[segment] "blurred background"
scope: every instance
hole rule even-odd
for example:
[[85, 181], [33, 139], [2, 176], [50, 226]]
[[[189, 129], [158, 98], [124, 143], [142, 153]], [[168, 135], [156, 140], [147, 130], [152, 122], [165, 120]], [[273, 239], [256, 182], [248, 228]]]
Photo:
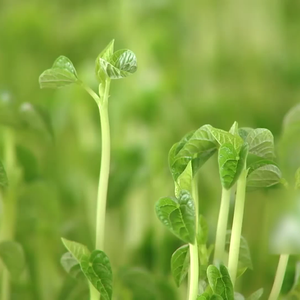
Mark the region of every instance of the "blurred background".
[[[114, 37], [116, 49], [128, 48], [135, 52], [138, 60], [138, 71], [127, 79], [112, 82], [109, 102], [112, 142], [112, 157], [108, 199], [105, 249], [111, 260], [114, 273], [114, 299], [185, 299], [185, 288], [177, 289], [170, 275], [170, 256], [182, 244], [158, 222], [154, 209], [155, 202], [161, 197], [174, 194], [172, 178], [168, 169], [167, 158], [169, 148], [186, 133], [207, 123], [228, 130], [235, 120], [242, 126], [268, 128], [273, 132], [284, 176], [289, 179], [300, 162], [299, 141], [282, 137], [282, 124], [285, 114], [300, 101], [300, 2], [296, 0], [207, 1], [185, 0], [126, 0], [106, 1], [87, 0], [41, 1], [1, 0], [0, 5], [0, 153], [5, 165], [11, 156], [10, 166], [6, 166], [12, 192], [8, 194], [16, 203], [14, 238], [23, 245], [26, 261], [26, 270], [19, 279], [12, 283], [12, 300], [67, 300], [88, 299], [88, 289], [84, 282], [77, 281], [68, 276], [60, 264], [60, 259], [65, 250], [60, 240], [61, 236], [86, 244], [91, 250], [94, 245], [95, 209], [101, 150], [101, 132], [98, 111], [93, 99], [79, 88], [73, 86], [58, 90], [39, 90], [38, 77], [60, 54], [69, 57], [76, 67], [79, 77], [97, 91], [97, 84], [94, 73], [95, 58]], [[284, 197], [279, 197], [276, 189], [247, 194], [243, 232], [250, 246], [254, 268], [238, 281], [237, 290], [246, 295], [261, 287], [268, 293], [272, 284], [279, 257], [268, 255], [268, 240], [267, 217], [274, 203], [284, 203]], [[201, 169], [199, 176], [200, 211], [208, 221], [210, 242], [214, 241], [221, 191], [216, 156]], [[294, 277], [296, 257], [291, 257], [285, 291], [291, 287]]]

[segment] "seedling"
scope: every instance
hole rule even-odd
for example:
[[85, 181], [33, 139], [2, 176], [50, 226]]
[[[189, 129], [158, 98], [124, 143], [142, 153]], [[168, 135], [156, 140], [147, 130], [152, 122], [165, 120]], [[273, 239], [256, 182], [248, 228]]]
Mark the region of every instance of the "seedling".
[[[272, 186], [281, 182], [281, 173], [274, 160], [274, 145], [272, 133], [266, 129], [257, 129], [243, 128], [239, 129], [237, 123], [234, 123], [229, 132], [215, 128], [210, 125], [205, 125], [183, 137], [180, 142], [174, 144], [169, 153], [169, 164], [175, 186], [175, 198], [161, 198], [156, 205], [156, 212], [158, 217], [169, 230], [184, 242], [189, 243], [176, 250], [171, 259], [171, 268], [175, 281], [179, 286], [189, 271], [188, 300], [199, 299], [233, 299], [233, 289], [237, 275], [241, 275], [246, 269], [252, 267], [247, 241], [241, 236], [246, 189], [253, 189]], [[220, 267], [209, 265], [210, 255], [212, 247], [207, 248], [206, 243], [207, 229], [203, 217], [199, 217], [197, 182], [197, 173], [201, 166], [218, 150], [219, 173], [222, 186], [222, 196], [216, 236], [214, 263]], [[236, 199], [232, 231], [227, 232], [227, 226], [231, 192], [236, 183]], [[263, 293], [259, 290], [248, 299], [259, 299]], [[226, 245], [229, 245], [228, 272], [226, 266]], [[206, 268], [207, 272], [200, 279], [199, 268], [201, 262], [201, 269]], [[201, 279], [202, 290], [198, 288]], [[241, 248], [243, 256], [239, 256]]]
[[[95, 101], [98, 107], [100, 115], [102, 138], [101, 168], [100, 172], [98, 189], [96, 219], [96, 225], [95, 250], [91, 252], [82, 244], [62, 238], [63, 243], [72, 256], [75, 262], [74, 265], [79, 264], [89, 283], [90, 289], [90, 300], [99, 300], [100, 295], [102, 300], [110, 300], [112, 297], [112, 272], [109, 260], [104, 251], [104, 237], [106, 204], [110, 163], [110, 135], [108, 109], [108, 100], [111, 80], [124, 78], [135, 72], [137, 68], [137, 62], [135, 54], [129, 50], [119, 50], [114, 52], [114, 39], [108, 45], [99, 55], [96, 60], [96, 75], [99, 82], [99, 94], [96, 93], [78, 78], [77, 72], [72, 62], [66, 56], [61, 56], [56, 59], [51, 69], [44, 71], [39, 78], [39, 83], [41, 88], [59, 88], [73, 84], [79, 85], [87, 91]], [[62, 262], [64, 265], [65, 261], [63, 258]]]

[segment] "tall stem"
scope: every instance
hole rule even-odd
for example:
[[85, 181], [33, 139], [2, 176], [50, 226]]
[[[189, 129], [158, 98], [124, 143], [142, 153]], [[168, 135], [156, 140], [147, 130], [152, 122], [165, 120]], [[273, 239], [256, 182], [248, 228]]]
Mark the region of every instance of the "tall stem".
[[104, 93], [101, 103], [99, 106], [102, 140], [102, 148], [101, 161], [99, 182], [98, 189], [97, 205], [96, 228], [96, 249], [103, 250], [104, 248], [105, 221], [106, 207], [108, 185], [110, 166], [110, 132], [108, 110], [108, 102], [110, 83], [110, 79], [107, 79], [106, 82]]
[[280, 297], [279, 296], [282, 286], [283, 282], [287, 266], [289, 257], [289, 254], [281, 254], [280, 257], [278, 265], [274, 282], [269, 298], [269, 300], [276, 300]]
[[222, 190], [222, 195], [218, 221], [215, 246], [214, 261], [219, 261], [223, 262], [224, 256], [226, 239], [226, 235], [228, 219], [230, 204], [231, 189], [228, 190], [223, 187]]
[[[190, 244], [189, 246], [190, 254], [190, 261], [189, 282], [189, 295], [188, 300], [195, 300], [197, 297], [198, 292], [199, 274], [199, 263], [198, 252], [197, 239], [195, 236], [195, 239], [194, 244]], [[198, 228], [198, 196], [198, 188], [196, 178], [196, 176], [193, 180], [192, 194], [193, 196], [195, 206], [195, 210], [196, 234], [197, 236]]]
[[237, 272], [239, 253], [241, 235], [243, 219], [244, 211], [245, 198], [246, 188], [246, 183], [247, 171], [244, 165], [244, 168], [237, 182], [237, 188], [235, 206], [233, 222], [232, 229], [230, 244], [229, 256], [228, 265], [229, 274], [230, 274], [233, 286], [235, 283]]
[[[7, 174], [8, 174], [10, 185], [4, 196], [2, 198], [2, 211], [3, 213], [1, 219], [2, 219], [1, 224], [0, 241], [13, 240], [14, 234], [15, 221], [16, 213], [16, 199], [15, 190], [18, 180], [19, 175], [19, 171], [16, 164], [15, 143], [14, 133], [10, 129], [6, 129], [4, 133], [4, 160]], [[10, 300], [10, 275], [7, 269], [4, 267], [2, 272], [1, 295], [1, 300]]]

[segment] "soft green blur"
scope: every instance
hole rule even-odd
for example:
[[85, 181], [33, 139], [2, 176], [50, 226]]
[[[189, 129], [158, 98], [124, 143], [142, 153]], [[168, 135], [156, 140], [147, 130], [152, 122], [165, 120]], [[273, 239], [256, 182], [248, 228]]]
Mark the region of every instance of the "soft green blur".
[[[114, 1], [70, 0], [37, 1], [1, 0], [0, 5], [0, 93], [18, 106], [25, 102], [41, 106], [50, 116], [54, 134], [54, 140], [45, 128], [27, 131], [22, 128], [14, 129], [17, 151], [17, 165], [23, 172], [16, 188], [18, 208], [15, 229], [15, 239], [23, 245], [27, 261], [26, 270], [20, 279], [12, 284], [12, 300], [88, 300], [88, 291], [85, 285], [70, 279], [61, 266], [60, 259], [64, 251], [60, 236], [86, 244], [91, 250], [94, 245], [95, 208], [101, 149], [101, 132], [97, 108], [92, 98], [77, 86], [58, 90], [39, 90], [38, 77], [61, 54], [72, 60], [80, 77], [96, 90], [97, 84], [94, 74], [94, 62], [100, 51], [114, 38], [116, 49], [128, 48], [136, 53], [138, 60], [138, 71], [127, 79], [112, 82], [109, 102], [112, 142], [112, 155], [108, 205], [105, 249], [112, 263], [115, 281], [115, 299], [143, 300], [147, 298], [129, 298], [136, 268], [143, 268], [151, 296], [151, 284], [164, 285], [165, 295], [172, 295], [171, 288], [175, 293], [172, 299], [185, 300], [185, 288], [176, 289], [170, 275], [170, 256], [180, 244], [157, 220], [153, 204], [162, 196], [173, 195], [173, 185], [167, 162], [169, 148], [189, 131], [207, 123], [227, 130], [235, 120], [241, 126], [270, 128], [278, 143], [283, 119], [287, 111], [300, 100], [300, 2], [296, 0], [203, 1], [189, 0], [118, 0]], [[277, 189], [268, 191], [249, 193], [246, 200], [243, 234], [249, 242], [254, 265], [237, 284], [237, 290], [246, 295], [263, 286], [267, 296], [272, 284], [279, 257], [268, 255], [268, 207], [272, 205], [272, 200], [285, 201], [276, 197]], [[214, 239], [221, 191], [215, 156], [201, 171], [199, 175], [200, 211], [209, 222], [211, 243]], [[0, 153], [3, 158], [6, 126], [0, 126]], [[280, 160], [292, 165], [299, 153], [290, 152]], [[290, 259], [289, 285], [292, 281], [296, 256]], [[165, 299], [155, 294], [151, 299]]]

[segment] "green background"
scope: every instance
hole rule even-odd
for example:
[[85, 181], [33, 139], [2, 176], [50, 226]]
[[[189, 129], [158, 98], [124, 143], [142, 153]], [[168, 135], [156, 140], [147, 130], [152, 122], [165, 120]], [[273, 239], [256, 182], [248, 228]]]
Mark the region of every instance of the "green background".
[[[112, 82], [109, 104], [112, 140], [112, 157], [108, 201], [105, 249], [111, 260], [114, 272], [116, 299], [145, 299], [144, 288], [150, 299], [185, 299], [185, 288], [176, 289], [171, 277], [169, 261], [172, 253], [181, 243], [158, 222], [153, 205], [162, 196], [173, 195], [173, 185], [167, 162], [168, 151], [185, 133], [208, 123], [220, 128], [229, 129], [234, 120], [241, 126], [268, 128], [274, 133], [276, 143], [280, 140], [282, 121], [286, 112], [300, 100], [300, 2], [296, 0], [207, 1], [185, 0], [159, 0], [75, 1], [1, 0], [0, 5], [0, 86], [2, 102], [8, 100], [17, 107], [27, 102], [37, 105], [50, 115], [54, 138], [39, 120], [31, 119], [31, 127], [12, 129], [4, 121], [0, 129], [0, 152], [4, 156], [5, 133], [11, 129], [16, 140], [17, 167], [22, 174], [14, 193], [18, 208], [15, 227], [15, 239], [23, 245], [26, 258], [26, 271], [12, 286], [12, 299], [57, 300], [88, 299], [86, 286], [70, 279], [58, 262], [65, 251], [60, 240], [60, 236], [86, 244], [92, 249], [94, 237], [95, 207], [101, 148], [101, 132], [97, 108], [93, 100], [77, 86], [58, 90], [39, 90], [38, 77], [60, 54], [69, 57], [75, 65], [80, 78], [96, 90], [97, 84], [94, 74], [94, 63], [97, 56], [113, 37], [116, 49], [128, 48], [135, 52], [138, 60], [138, 71], [127, 79]], [[237, 283], [237, 290], [246, 295], [263, 286], [267, 294], [271, 287], [277, 264], [277, 257], [268, 255], [268, 207], [276, 197], [277, 203], [285, 200], [277, 198], [273, 190], [253, 193], [247, 195], [243, 233], [249, 243], [253, 259], [254, 271], [250, 271]], [[199, 177], [200, 212], [207, 218], [210, 229], [210, 243], [214, 240], [221, 190], [216, 157], [201, 170]], [[287, 155], [280, 158], [287, 171], [299, 163], [299, 152]], [[297, 257], [290, 260], [287, 289], [293, 281], [294, 263]], [[159, 286], [159, 293], [152, 293]]]

